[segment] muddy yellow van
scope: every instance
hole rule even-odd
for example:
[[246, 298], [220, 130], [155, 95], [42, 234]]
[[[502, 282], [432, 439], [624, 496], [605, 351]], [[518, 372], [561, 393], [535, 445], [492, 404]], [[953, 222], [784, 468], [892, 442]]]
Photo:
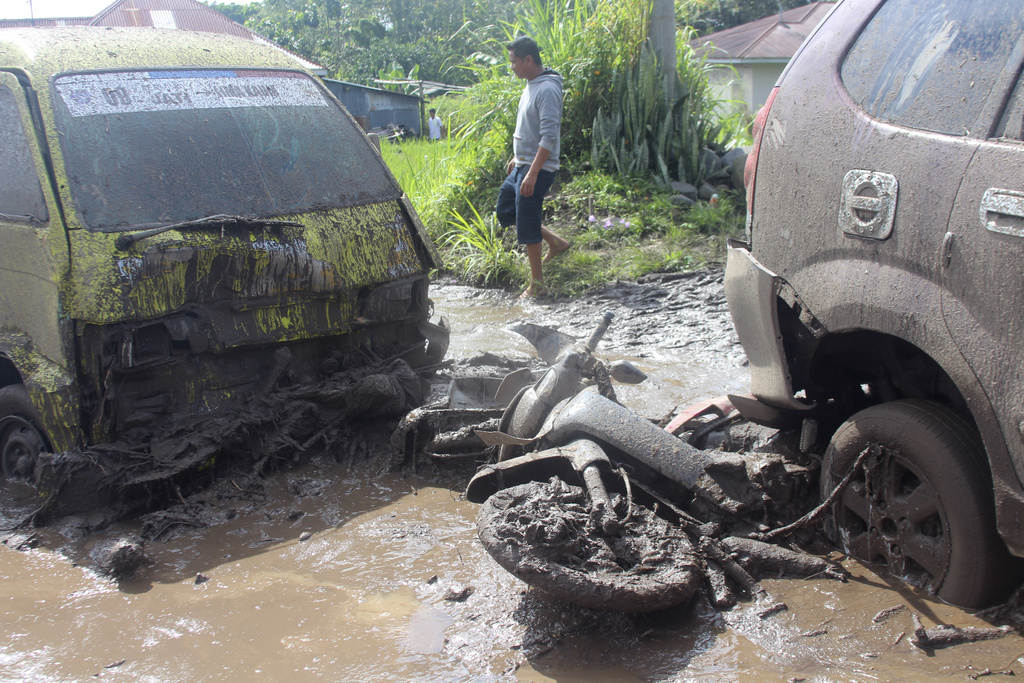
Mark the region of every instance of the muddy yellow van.
[[323, 369], [371, 359], [408, 358], [411, 365], [428, 362], [428, 270], [438, 265], [436, 253], [406, 197], [361, 129], [319, 81], [278, 49], [231, 37], [182, 31], [80, 27], [0, 30], [0, 444], [5, 475], [29, 477], [39, 452], [61, 452], [112, 441], [134, 427], [166, 423], [179, 417], [227, 410], [264, 389], [267, 375], [284, 362], [296, 377], [318, 377]]

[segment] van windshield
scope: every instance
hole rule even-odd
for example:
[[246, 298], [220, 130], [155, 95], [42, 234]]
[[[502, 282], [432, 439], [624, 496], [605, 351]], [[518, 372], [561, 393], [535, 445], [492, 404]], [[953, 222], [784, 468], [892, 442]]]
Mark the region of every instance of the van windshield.
[[70, 190], [81, 221], [89, 229], [103, 231], [163, 225], [220, 214], [264, 217], [394, 200], [401, 192], [355, 123], [308, 75], [298, 72], [266, 70], [167, 70], [65, 74], [53, 79], [56, 122]]

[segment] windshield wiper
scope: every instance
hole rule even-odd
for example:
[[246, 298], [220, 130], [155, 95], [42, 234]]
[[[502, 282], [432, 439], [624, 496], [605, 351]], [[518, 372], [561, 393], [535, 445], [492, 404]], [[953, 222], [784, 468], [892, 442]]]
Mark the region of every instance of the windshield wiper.
[[237, 215], [219, 214], [177, 223], [134, 233], [119, 235], [115, 241], [115, 246], [120, 249], [124, 249], [142, 240], [171, 230], [183, 228], [198, 228], [219, 226], [223, 228], [226, 224], [236, 224], [241, 227], [301, 227], [300, 223], [287, 220], [265, 219]]
[[14, 221], [36, 223], [40, 224], [43, 222], [34, 216], [30, 215], [19, 215], [0, 213], [0, 219]]

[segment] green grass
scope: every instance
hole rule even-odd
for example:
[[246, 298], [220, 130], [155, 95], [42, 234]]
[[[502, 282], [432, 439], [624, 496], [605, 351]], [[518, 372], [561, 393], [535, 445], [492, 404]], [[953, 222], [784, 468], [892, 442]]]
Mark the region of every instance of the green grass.
[[494, 213], [483, 215], [470, 204], [469, 216], [451, 209], [447, 226], [448, 230], [441, 242], [441, 247], [446, 254], [447, 267], [461, 276], [464, 280], [485, 286], [509, 286], [526, 278], [527, 269], [524, 260], [510, 241], [511, 233], [500, 227]]
[[397, 142], [382, 141], [381, 146], [382, 157], [419, 212], [423, 213], [427, 211], [433, 198], [441, 194], [452, 172], [465, 163], [460, 157], [458, 146], [447, 140], [432, 143], [422, 139]]
[[[716, 206], [703, 202], [688, 208], [676, 207], [668, 200], [672, 193], [652, 180], [634, 177], [618, 177], [594, 170], [576, 173], [564, 168], [546, 202], [545, 225], [572, 242], [574, 247], [545, 266], [545, 282], [552, 294], [574, 296], [604, 283], [637, 278], [648, 273], [685, 271], [724, 261], [725, 239], [743, 233], [742, 197], [723, 191]], [[523, 250], [515, 244], [514, 230], [502, 230], [497, 223], [493, 207], [501, 177], [486, 170], [480, 160], [488, 154], [485, 145], [409, 141], [383, 144], [381, 154], [420, 213], [445, 260], [447, 271], [468, 283], [511, 289], [521, 289], [529, 276]]]

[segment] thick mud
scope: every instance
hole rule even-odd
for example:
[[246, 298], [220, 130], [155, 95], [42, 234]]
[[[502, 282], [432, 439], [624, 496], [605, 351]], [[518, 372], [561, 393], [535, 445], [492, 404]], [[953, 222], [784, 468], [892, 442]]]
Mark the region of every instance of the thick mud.
[[[57, 527], [18, 532], [0, 546], [0, 679], [38, 681], [122, 680], [479, 681], [961, 680], [1023, 670], [1024, 640], [1015, 632], [952, 647], [919, 648], [922, 636], [941, 640], [951, 631], [938, 625], [980, 630], [992, 624], [894, 582], [857, 562], [841, 561], [851, 578], [845, 583], [812, 576], [802, 580], [761, 578], [769, 601], [749, 600], [728, 611], [715, 610], [701, 592], [685, 605], [650, 614], [633, 615], [579, 608], [529, 588], [493, 561], [478, 541], [475, 521], [480, 506], [460, 499], [469, 471], [446, 462], [395, 471], [389, 431], [365, 424], [331, 452], [270, 476], [232, 478], [162, 514], [87, 534], [90, 519], [69, 519]], [[572, 336], [587, 335], [604, 308], [618, 315], [598, 353], [605, 359], [629, 358], [651, 377], [639, 387], [615, 386], [620, 400], [646, 415], [658, 418], [694, 401], [745, 389], [747, 373], [726, 312], [719, 273], [704, 273], [682, 279], [613, 287], [581, 303], [520, 304], [506, 295], [457, 287], [435, 287], [434, 300], [453, 325], [451, 356], [485, 373], [494, 360], [468, 362], [486, 352], [535, 364], [531, 345], [503, 327], [514, 320], [556, 325]], [[96, 572], [95, 558], [110, 543], [146, 537], [145, 558], [131, 579], [116, 580]], [[35, 503], [29, 489], [5, 484], [5, 526]]]

